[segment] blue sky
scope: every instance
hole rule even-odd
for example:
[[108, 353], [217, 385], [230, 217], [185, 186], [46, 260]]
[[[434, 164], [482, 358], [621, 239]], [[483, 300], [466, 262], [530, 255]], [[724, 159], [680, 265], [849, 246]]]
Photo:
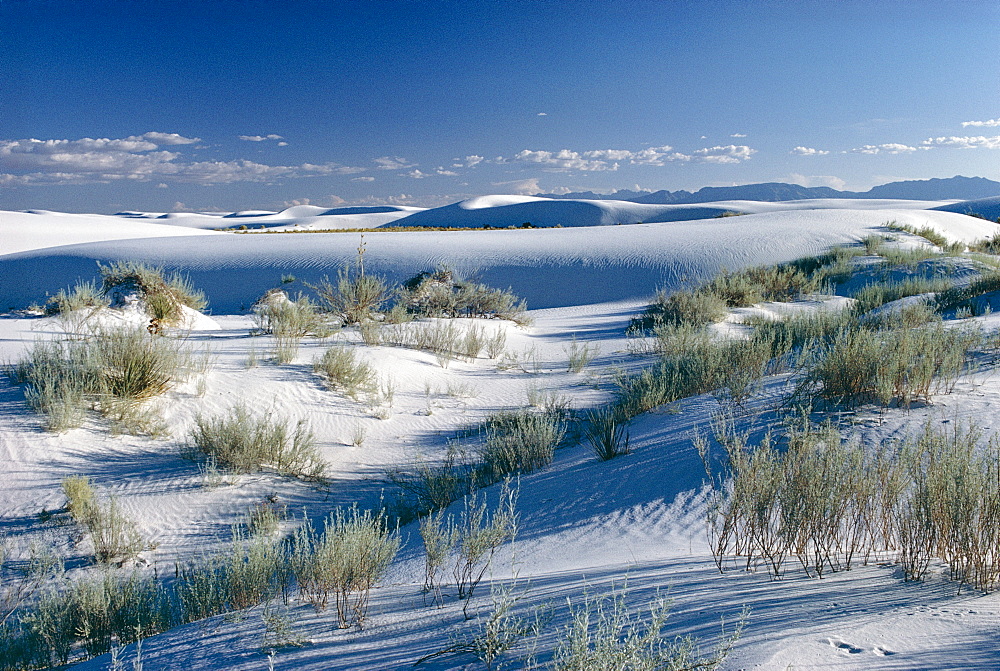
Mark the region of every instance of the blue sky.
[[673, 190], [773, 180], [862, 190], [887, 181], [968, 175], [1000, 180], [1000, 52], [996, 44], [1000, 3], [989, 1], [670, 2], [561, 0], [454, 2], [362, 1], [0, 0], [0, 209], [38, 208], [71, 211], [276, 209], [303, 202], [325, 206], [368, 204], [442, 205], [472, 195], [636, 188]]

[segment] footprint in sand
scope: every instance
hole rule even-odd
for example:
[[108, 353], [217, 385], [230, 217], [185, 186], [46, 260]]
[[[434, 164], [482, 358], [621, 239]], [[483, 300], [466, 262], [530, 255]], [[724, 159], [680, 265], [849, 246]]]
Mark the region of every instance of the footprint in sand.
[[831, 646], [846, 654], [858, 654], [863, 652], [863, 649], [852, 645], [843, 641], [842, 639], [828, 638], [827, 641]]
[[881, 646], [875, 646], [873, 649], [873, 653], [879, 656], [889, 656], [895, 654], [895, 652], [887, 649]]

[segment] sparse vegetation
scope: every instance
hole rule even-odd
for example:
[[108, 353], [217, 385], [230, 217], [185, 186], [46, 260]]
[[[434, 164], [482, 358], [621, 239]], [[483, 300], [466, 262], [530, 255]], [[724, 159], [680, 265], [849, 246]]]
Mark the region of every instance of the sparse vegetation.
[[207, 457], [214, 459], [219, 466], [240, 473], [258, 472], [266, 468], [272, 469], [280, 474], [322, 481], [326, 470], [326, 465], [316, 449], [314, 436], [304, 421], [300, 421], [291, 429], [288, 420], [272, 418], [270, 413], [256, 414], [244, 405], [235, 405], [225, 414], [216, 417], [196, 416], [196, 425], [190, 436], [193, 446]]
[[356, 398], [360, 392], [373, 392], [378, 385], [376, 371], [366, 362], [358, 358], [354, 349], [346, 346], [337, 345], [329, 348], [313, 365], [313, 370], [322, 375], [328, 386], [342, 391], [349, 396]]
[[176, 273], [167, 275], [162, 268], [148, 266], [140, 262], [124, 261], [116, 261], [106, 265], [98, 264], [102, 280], [101, 292], [110, 297], [112, 304], [127, 302], [132, 295], [142, 301], [149, 315], [165, 325], [177, 325], [182, 319], [184, 307], [201, 311], [207, 306], [207, 301], [203, 293], [195, 289], [188, 278]]

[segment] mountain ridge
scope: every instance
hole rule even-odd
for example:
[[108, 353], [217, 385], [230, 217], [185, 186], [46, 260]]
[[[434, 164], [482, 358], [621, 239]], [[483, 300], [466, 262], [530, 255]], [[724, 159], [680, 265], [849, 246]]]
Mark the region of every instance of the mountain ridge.
[[868, 199], [945, 200], [972, 200], [1000, 196], [1000, 182], [980, 177], [955, 176], [950, 178], [936, 178], [893, 182], [873, 187], [865, 192], [842, 191], [827, 187], [806, 187], [794, 184], [772, 182], [726, 187], [704, 187], [694, 192], [661, 190], [653, 192], [632, 191], [627, 189], [618, 190], [610, 194], [600, 194], [590, 191], [561, 194], [534, 194], [539, 197], [558, 199], [618, 200], [648, 204], [691, 204], [733, 200], [745, 200], [771, 202], [824, 198]]

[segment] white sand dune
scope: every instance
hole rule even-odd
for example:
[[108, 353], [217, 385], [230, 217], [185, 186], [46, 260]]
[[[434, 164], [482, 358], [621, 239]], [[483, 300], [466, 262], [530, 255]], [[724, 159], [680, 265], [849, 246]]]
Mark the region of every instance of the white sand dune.
[[123, 218], [114, 216], [83, 214], [68, 214], [44, 211], [22, 212], [0, 211], [0, 256], [51, 247], [100, 241], [105, 242], [135, 238], [154, 238], [214, 234], [209, 231], [193, 231], [166, 225], [154, 220]]
[[[360, 237], [353, 234], [244, 234], [204, 232], [141, 217], [37, 214], [0, 215], [0, 226], [23, 225], [18, 249], [0, 254], [0, 306], [21, 308], [78, 279], [94, 277], [97, 262], [128, 258], [183, 271], [209, 296], [214, 318], [195, 323], [187, 343], [210, 356], [213, 368], [170, 391], [158, 404], [172, 436], [158, 440], [113, 434], [98, 418], [63, 434], [46, 433], [24, 403], [24, 391], [0, 376], [0, 526], [22, 544], [47, 535], [72, 558], [70, 576], [95, 574], [72, 526], [38, 523], [38, 512], [64, 506], [60, 483], [68, 475], [87, 475], [105, 496], [113, 494], [153, 548], [142, 555], [161, 575], [172, 575], [176, 565], [223, 546], [250, 506], [272, 493], [294, 510], [320, 518], [339, 505], [374, 506], [389, 489], [385, 469], [443, 455], [457, 434], [500, 409], [523, 407], [530, 393], [555, 392], [581, 411], [608, 401], [614, 375], [649, 363], [649, 357], [630, 355], [626, 327], [656, 287], [681, 287], [727, 268], [782, 262], [858, 241], [890, 221], [934, 228], [952, 239], [969, 241], [991, 235], [997, 225], [957, 213], [924, 209], [928, 204], [897, 202], [836, 208], [803, 208], [783, 204], [746, 204], [765, 211], [725, 219], [511, 231], [366, 233], [365, 268], [395, 281], [443, 263], [526, 297], [534, 323], [525, 329], [500, 320], [477, 320], [486, 330], [507, 332], [507, 352], [521, 364], [503, 367], [485, 357], [442, 365], [432, 354], [399, 348], [362, 346], [356, 332], [347, 329], [324, 342], [307, 338], [291, 364], [269, 363], [270, 339], [248, 336], [254, 321], [242, 311], [286, 274], [310, 281], [353, 261]], [[706, 646], [719, 639], [718, 619], [750, 606], [749, 623], [726, 668], [923, 669], [998, 668], [995, 633], [1000, 624], [1000, 596], [957, 589], [937, 564], [924, 584], [904, 583], [897, 566], [871, 565], [813, 580], [791, 568], [784, 581], [736, 570], [718, 574], [704, 538], [703, 468], [690, 442], [695, 430], [706, 430], [721, 404], [707, 393], [638, 417], [628, 425], [633, 454], [599, 463], [582, 441], [561, 448], [551, 466], [521, 478], [519, 503], [522, 525], [514, 553], [500, 552], [488, 579], [520, 576], [524, 607], [552, 604], [553, 620], [539, 647], [550, 650], [568, 619], [565, 598], [603, 591], [627, 578], [636, 607], [666, 589], [675, 602], [669, 632], [700, 637]], [[293, 599], [289, 616], [312, 645], [278, 651], [275, 669], [409, 669], [420, 656], [441, 649], [469, 630], [453, 595], [441, 611], [424, 605], [420, 536], [413, 525], [402, 529], [403, 547], [384, 584], [373, 591], [370, 620], [364, 630], [338, 631], [331, 616]], [[334, 477], [329, 492], [269, 473], [243, 476], [217, 489], [206, 488], [196, 465], [180, 456], [197, 415], [222, 413], [238, 402], [309, 424]], [[243, 619], [216, 617], [148, 638], [142, 646], [145, 670], [182, 669], [266, 669], [259, 607]], [[995, 433], [1000, 381], [991, 367], [959, 379], [954, 393], [910, 410], [859, 411], [849, 429], [873, 444], [900, 437], [925, 424], [979, 419], [984, 430]], [[386, 420], [376, 418], [366, 405], [324, 387], [310, 365], [333, 341], [348, 344], [397, 388]], [[35, 340], [65, 335], [66, 320], [0, 316], [0, 361], [16, 361]], [[762, 432], [779, 421], [781, 403], [793, 381], [785, 373], [768, 378], [737, 427]], [[835, 309], [847, 298], [817, 298], [794, 305], [759, 305], [736, 315], [768, 316], [791, 310]], [[495, 216], [506, 208], [538, 205], [539, 199], [490, 196], [461, 211]], [[573, 344], [594, 347], [594, 360], [583, 374], [567, 372]], [[476, 668], [468, 656], [437, 659], [420, 667], [434, 670]], [[385, 215], [392, 212], [329, 215], [296, 209], [286, 220]], [[74, 666], [87, 671], [109, 668], [105, 656]], [[977, 320], [988, 331], [1000, 330], [1000, 312]], [[281, 216], [249, 212], [246, 217], [210, 218], [231, 222]], [[473, 609], [486, 613], [491, 602], [482, 587]], [[60, 240], [78, 226], [91, 237]], [[134, 645], [123, 654], [130, 665]]]
[[[646, 298], [659, 287], [671, 288], [707, 277], [722, 268], [736, 269], [750, 265], [778, 263], [821, 252], [833, 245], [855, 242], [890, 221], [939, 227], [946, 235], [967, 240], [986, 237], [990, 224], [959, 214], [926, 210], [797, 210], [700, 221], [568, 229], [477, 231], [449, 233], [366, 233], [366, 268], [397, 282], [441, 264], [489, 284], [512, 289], [534, 309]], [[223, 314], [244, 309], [287, 274], [312, 283], [354, 261], [360, 237], [350, 233], [290, 235], [220, 234], [210, 237], [130, 240], [73, 245], [0, 256], [0, 306], [7, 308], [27, 305], [78, 280], [94, 277], [98, 260], [130, 259], [185, 272], [207, 293], [212, 311]], [[38, 278], [25, 284], [24, 277]]]
[[1000, 218], [1000, 197], [989, 198], [957, 202], [937, 207], [940, 210], [968, 214], [972, 213], [991, 220], [995, 222]]

